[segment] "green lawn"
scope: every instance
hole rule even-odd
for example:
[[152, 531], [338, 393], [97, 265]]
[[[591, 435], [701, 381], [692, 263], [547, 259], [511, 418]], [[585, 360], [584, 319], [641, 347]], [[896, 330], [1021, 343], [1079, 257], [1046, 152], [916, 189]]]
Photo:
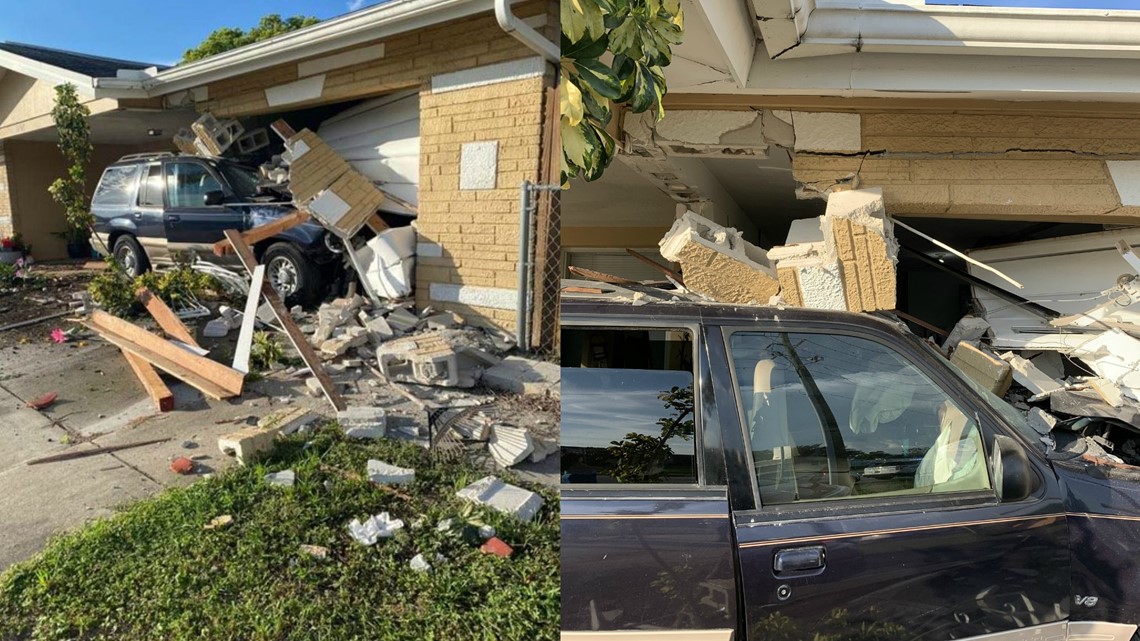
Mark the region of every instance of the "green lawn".
[[[477, 509], [474, 515], [496, 528], [500, 537], [516, 548], [509, 560], [483, 554], [469, 542], [435, 531], [439, 519], [458, 516], [466, 503], [454, 498], [454, 491], [487, 474], [467, 463], [433, 465], [423, 450], [411, 444], [345, 442], [334, 428], [324, 428], [305, 447], [303, 438], [286, 441], [263, 465], [233, 469], [185, 488], [169, 490], [78, 531], [54, 538], [40, 555], [0, 575], [0, 639], [190, 639], [375, 640], [400, 639], [525, 640], [557, 638], [559, 627], [559, 532], [556, 490], [538, 488], [547, 503], [533, 523], [523, 523], [487, 509]], [[366, 548], [349, 538], [347, 522], [387, 510], [407, 524], [396, 536]], [[335, 471], [343, 470], [363, 475], [369, 457], [416, 469], [416, 482], [396, 493]], [[264, 473], [289, 468], [298, 474], [293, 488], [267, 486]], [[419, 551], [436, 566], [430, 573], [413, 572], [407, 562]], [[298, 552], [301, 544], [326, 546], [331, 552], [326, 561]], [[234, 522], [224, 529], [204, 530], [203, 525], [222, 514], [232, 514]], [[447, 562], [434, 562], [437, 551], [447, 557]]]

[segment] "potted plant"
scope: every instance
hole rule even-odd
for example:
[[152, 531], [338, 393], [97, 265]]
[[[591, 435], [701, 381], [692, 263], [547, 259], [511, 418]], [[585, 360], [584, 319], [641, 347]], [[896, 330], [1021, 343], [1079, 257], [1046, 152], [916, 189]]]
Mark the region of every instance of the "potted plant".
[[24, 243], [19, 233], [12, 236], [0, 238], [0, 263], [12, 265], [31, 252], [31, 246]]
[[67, 243], [67, 251], [69, 258], [74, 259], [88, 258], [92, 255], [89, 243], [90, 234], [88, 229], [84, 227], [69, 227], [66, 231], [58, 232], [53, 232], [53, 235], [63, 240]]

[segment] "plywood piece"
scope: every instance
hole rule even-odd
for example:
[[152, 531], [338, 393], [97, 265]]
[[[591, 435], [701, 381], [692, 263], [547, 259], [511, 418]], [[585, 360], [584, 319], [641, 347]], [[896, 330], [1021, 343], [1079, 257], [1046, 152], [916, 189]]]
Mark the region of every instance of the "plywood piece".
[[157, 410], [162, 413], [172, 410], [174, 405], [174, 398], [172, 393], [153, 366], [145, 360], [127, 350], [122, 350], [123, 355], [148, 394], [154, 402]]
[[[247, 244], [252, 245], [275, 236], [283, 232], [306, 222], [310, 219], [309, 214], [302, 210], [298, 210], [270, 222], [253, 228], [242, 233], [243, 237]], [[213, 253], [218, 256], [224, 256], [232, 251], [229, 241], [223, 239], [213, 244]]]
[[136, 290], [136, 296], [165, 333], [172, 338], [176, 339], [194, 347], [200, 347], [189, 330], [172, 310], [158, 297], [151, 292], [145, 286]]
[[[347, 406], [344, 400], [337, 391], [335, 386], [324, 369], [320, 358], [314, 351], [307, 338], [299, 329], [276, 291], [269, 282], [263, 280], [261, 290], [262, 296], [270, 306], [294, 347], [319, 383], [326, 397], [336, 410], [343, 411]], [[237, 230], [226, 230], [225, 235], [231, 243], [243, 265], [252, 275], [258, 266], [257, 260], [248, 244], [246, 244]]]
[[152, 365], [193, 386], [212, 398], [222, 399], [240, 395], [244, 380], [243, 374], [212, 360], [192, 353], [148, 331], [100, 310], [94, 310], [90, 317], [82, 323], [113, 344], [138, 356]]

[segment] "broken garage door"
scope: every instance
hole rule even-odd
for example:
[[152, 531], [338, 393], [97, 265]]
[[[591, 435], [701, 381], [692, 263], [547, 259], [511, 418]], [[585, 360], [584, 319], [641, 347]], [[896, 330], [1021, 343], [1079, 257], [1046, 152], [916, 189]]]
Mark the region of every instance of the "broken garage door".
[[[318, 134], [336, 152], [345, 159], [359, 172], [370, 179], [379, 182], [384, 190], [414, 205], [418, 205], [419, 159], [419, 97], [417, 91], [396, 94], [365, 102], [338, 114], [320, 124]], [[387, 199], [379, 209], [399, 213], [412, 213]]]

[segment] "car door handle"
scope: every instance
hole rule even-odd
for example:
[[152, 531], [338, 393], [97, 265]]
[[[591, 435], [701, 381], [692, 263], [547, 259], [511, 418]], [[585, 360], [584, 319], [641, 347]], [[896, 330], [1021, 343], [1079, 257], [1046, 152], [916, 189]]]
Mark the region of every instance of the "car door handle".
[[825, 566], [826, 558], [825, 548], [821, 546], [810, 546], [780, 550], [776, 552], [773, 562], [773, 570], [777, 575], [814, 570], [820, 569]]
[[140, 212], [134, 212], [133, 217], [137, 220], [141, 220], [143, 216], [144, 215]]
[[181, 220], [181, 217], [178, 215], [167, 215], [167, 220], [171, 222], [177, 222]]

